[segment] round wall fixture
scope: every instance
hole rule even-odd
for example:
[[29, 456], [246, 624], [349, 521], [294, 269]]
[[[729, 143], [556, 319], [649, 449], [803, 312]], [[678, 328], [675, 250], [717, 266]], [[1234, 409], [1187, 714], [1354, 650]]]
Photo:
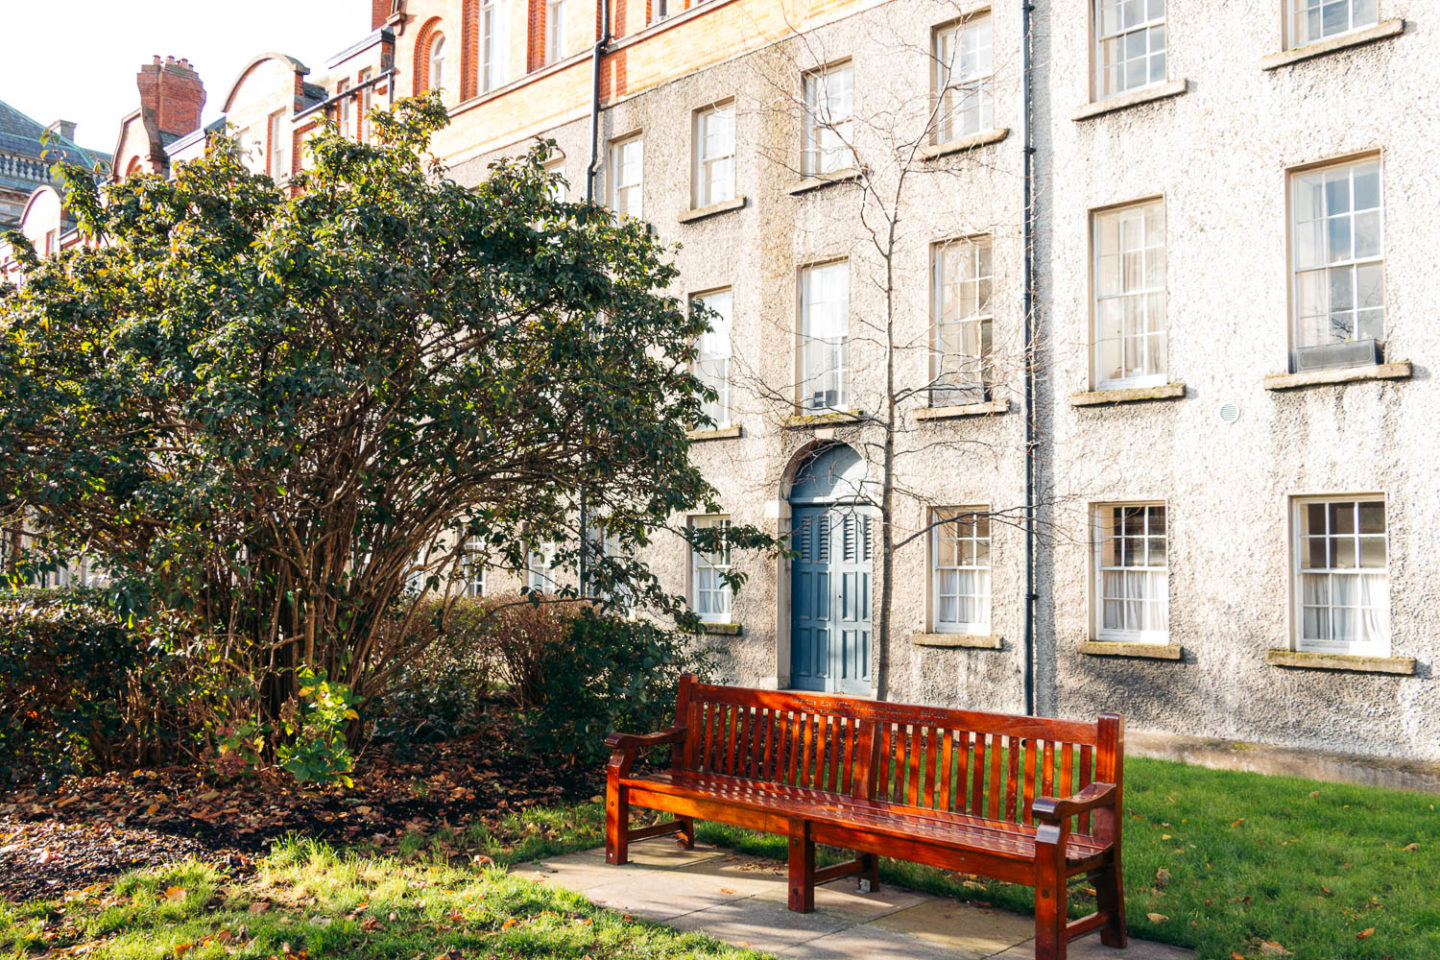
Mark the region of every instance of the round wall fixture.
[[1218, 411], [1218, 415], [1221, 421], [1227, 424], [1233, 424], [1238, 420], [1241, 414], [1240, 408], [1235, 404], [1227, 402], [1219, 406]]

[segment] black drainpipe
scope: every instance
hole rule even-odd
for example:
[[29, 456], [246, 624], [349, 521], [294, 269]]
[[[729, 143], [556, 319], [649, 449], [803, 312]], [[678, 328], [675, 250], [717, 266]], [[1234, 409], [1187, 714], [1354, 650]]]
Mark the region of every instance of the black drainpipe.
[[1038, 596], [1036, 588], [1036, 512], [1037, 434], [1035, 418], [1036, 313], [1038, 299], [1035, 288], [1035, 237], [1037, 221], [1034, 178], [1033, 17], [1034, 5], [1027, 2], [1022, 8], [1023, 52], [1025, 251], [1024, 258], [1025, 322], [1024, 392], [1025, 402], [1025, 585], [1024, 626], [1024, 706], [1027, 715], [1035, 716], [1035, 615]]
[[591, 112], [591, 153], [590, 162], [587, 168], [586, 196], [587, 202], [594, 202], [600, 157], [601, 74], [604, 53], [611, 40], [610, 7], [609, 0], [600, 0], [601, 34], [593, 49], [593, 82]]
[[[591, 153], [586, 176], [586, 201], [592, 204], [595, 200], [600, 156], [601, 76], [604, 53], [611, 40], [610, 5], [609, 0], [600, 0], [600, 36], [593, 48], [593, 78], [591, 112]], [[580, 542], [578, 569], [579, 588], [582, 596], [588, 595], [588, 573], [589, 527], [588, 504], [582, 491], [579, 516]]]

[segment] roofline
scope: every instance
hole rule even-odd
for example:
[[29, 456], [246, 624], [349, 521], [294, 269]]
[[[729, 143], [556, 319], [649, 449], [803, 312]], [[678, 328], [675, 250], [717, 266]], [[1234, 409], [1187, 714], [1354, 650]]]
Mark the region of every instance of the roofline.
[[326, 69], [334, 69], [346, 60], [378, 43], [389, 41], [394, 42], [394, 31], [387, 26], [383, 26], [371, 32], [367, 37], [334, 55], [326, 63]]
[[178, 138], [169, 144], [162, 147], [166, 154], [167, 158], [172, 158], [177, 153], [204, 139], [209, 133], [225, 129], [226, 119], [223, 115], [209, 125], [203, 126], [182, 137]]
[[309, 68], [296, 58], [288, 55], [272, 51], [260, 54], [250, 61], [239, 73], [230, 87], [224, 102], [223, 112], [228, 113], [232, 107], [235, 94], [250, 72], [263, 63], [270, 60], [278, 60], [288, 64], [299, 76], [307, 76], [310, 72]]
[[30, 194], [15, 225], [23, 230], [26, 219], [30, 212], [32, 205], [41, 194], [48, 191], [54, 194], [60, 202], [62, 211], [61, 220], [61, 226], [64, 226], [64, 198], [58, 189], [49, 184], [39, 186]]
[[137, 118], [142, 118], [143, 112], [143, 106], [122, 117], [115, 147], [111, 157], [111, 170], [112, 176], [118, 167], [118, 160], [121, 149], [124, 144], [129, 124]]

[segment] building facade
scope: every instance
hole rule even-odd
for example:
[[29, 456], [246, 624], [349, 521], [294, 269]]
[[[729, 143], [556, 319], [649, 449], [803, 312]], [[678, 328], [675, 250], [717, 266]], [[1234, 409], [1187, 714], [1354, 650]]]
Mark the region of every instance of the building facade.
[[45, 221], [49, 228], [31, 239], [39, 252], [58, 251], [61, 234], [73, 230], [73, 222], [62, 221], [59, 199], [61, 186], [54, 178], [51, 169], [59, 160], [74, 163], [101, 175], [109, 172], [110, 157], [102, 151], [88, 150], [75, 144], [76, 124], [62, 120], [46, 125], [39, 123], [8, 104], [0, 102], [0, 234], [18, 227], [26, 220], [34, 224]]
[[[1440, 693], [1431, 674], [1440, 617], [1429, 602], [1440, 563], [1426, 537], [1440, 519], [1435, 447], [1423, 440], [1440, 407], [1426, 360], [1440, 345], [1424, 311], [1440, 291], [1426, 254], [1440, 238], [1434, 219], [1437, 54], [1423, 0], [1042, 0], [1036, 4], [898, 0], [374, 0], [368, 34], [318, 73], [278, 53], [258, 57], [231, 86], [221, 109], [257, 167], [281, 179], [304, 167], [304, 138], [324, 116], [364, 138], [368, 111], [417, 92], [439, 91], [453, 119], [434, 144], [461, 184], [480, 184], [493, 160], [550, 139], [571, 199], [595, 198], [678, 244], [675, 296], [710, 307], [720, 319], [701, 347], [696, 372], [717, 390], [711, 424], [695, 431], [693, 452], [731, 512], [687, 523], [755, 523], [791, 537], [792, 556], [693, 556], [679, 537], [653, 546], [651, 561], [702, 615], [722, 674], [735, 681], [1008, 711], [1025, 707], [1028, 647], [1037, 709], [1070, 717], [1117, 709], [1134, 728], [1440, 761]], [[162, 146], [168, 164], [204, 149], [199, 123]], [[533, 571], [486, 576], [490, 590], [522, 577], [544, 585], [543, 549]], [[749, 579], [734, 597], [719, 577], [732, 564]], [[888, 532], [875, 505], [890, 502]]]

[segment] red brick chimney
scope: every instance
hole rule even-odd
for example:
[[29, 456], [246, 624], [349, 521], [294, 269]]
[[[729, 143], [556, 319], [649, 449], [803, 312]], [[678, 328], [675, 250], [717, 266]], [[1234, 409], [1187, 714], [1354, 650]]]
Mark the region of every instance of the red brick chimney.
[[162, 134], [181, 136], [191, 133], [200, 127], [206, 94], [202, 81], [188, 60], [166, 57], [163, 61], [157, 54], [151, 64], [143, 65], [137, 78], [142, 110], [147, 119], [153, 119]]
[[385, 25], [391, 14], [394, 6], [393, 0], [372, 0], [372, 30], [377, 29]]

